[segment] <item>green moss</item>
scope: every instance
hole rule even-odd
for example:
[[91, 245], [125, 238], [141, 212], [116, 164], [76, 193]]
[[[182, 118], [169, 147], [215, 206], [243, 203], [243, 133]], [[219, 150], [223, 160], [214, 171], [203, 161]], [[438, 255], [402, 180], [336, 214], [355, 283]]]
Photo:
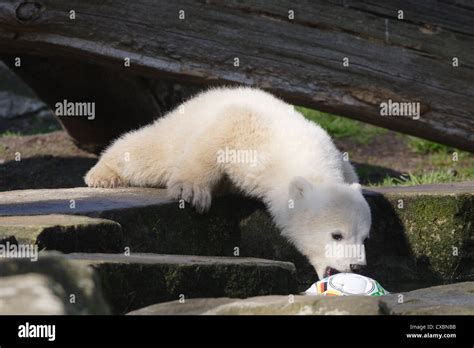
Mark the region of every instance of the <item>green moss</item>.
[[[454, 277], [457, 267], [464, 256], [463, 251], [465, 246], [469, 239], [469, 233], [472, 233], [471, 226], [473, 212], [470, 208], [473, 198], [469, 195], [454, 195], [450, 196], [442, 195], [414, 195], [402, 197], [404, 208], [395, 210], [404, 227], [411, 250], [419, 263], [424, 263], [423, 267], [428, 267], [444, 279], [449, 280]], [[393, 207], [397, 207], [399, 197], [390, 198]], [[458, 255], [454, 255], [457, 249]]]
[[0, 155], [1, 157], [5, 157], [7, 153], [7, 147], [4, 145], [0, 143]]
[[7, 131], [0, 133], [0, 137], [18, 137], [22, 135], [20, 132], [15, 132], [8, 130]]

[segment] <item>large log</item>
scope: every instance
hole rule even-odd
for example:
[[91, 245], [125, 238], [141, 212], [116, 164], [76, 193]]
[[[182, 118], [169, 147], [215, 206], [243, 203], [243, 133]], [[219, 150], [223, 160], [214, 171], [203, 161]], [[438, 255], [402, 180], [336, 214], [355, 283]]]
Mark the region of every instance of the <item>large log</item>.
[[[318, 1], [305, 0], [294, 3], [289, 0], [272, 1], [256, 0], [201, 1], [109, 0], [71, 1], [49, 0], [26, 1], [14, 0], [0, 0], [0, 50], [20, 55], [24, 52], [53, 57], [72, 57], [157, 78], [168, 77], [203, 83], [240, 83], [260, 86], [293, 103], [319, 109], [443, 143], [474, 152], [474, 88], [474, 6], [472, 1], [399, 0], [389, 1], [364, 0]], [[421, 102], [421, 118], [380, 116], [380, 102], [397, 101]], [[125, 57], [130, 58], [131, 67], [124, 67]], [[459, 67], [453, 67], [453, 57], [458, 57]], [[349, 66], [343, 67], [344, 57], [349, 58]], [[70, 10], [75, 10], [75, 19], [70, 19]], [[398, 19], [399, 10], [403, 11], [403, 19]], [[239, 67], [235, 66], [235, 57], [239, 57]]]

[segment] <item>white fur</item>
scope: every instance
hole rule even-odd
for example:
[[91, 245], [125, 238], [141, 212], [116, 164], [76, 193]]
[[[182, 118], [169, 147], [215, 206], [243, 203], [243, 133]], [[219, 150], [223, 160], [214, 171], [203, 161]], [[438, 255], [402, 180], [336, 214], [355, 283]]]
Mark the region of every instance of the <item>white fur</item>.
[[[325, 245], [332, 242], [331, 233], [337, 230], [344, 234], [344, 239], [338, 243], [362, 243], [367, 236], [370, 228], [370, 210], [362, 195], [354, 169], [348, 162], [344, 160], [327, 133], [315, 123], [307, 120], [290, 105], [261, 90], [241, 87], [213, 89], [198, 95], [150, 125], [122, 136], [104, 151], [98, 163], [86, 174], [85, 181], [90, 187], [140, 186], [167, 187], [170, 196], [191, 203], [198, 211], [203, 212], [209, 209], [214, 191], [223, 178], [229, 179], [233, 186], [246, 195], [263, 200], [283, 234], [307, 256], [321, 278], [327, 266], [342, 271], [350, 271], [349, 264], [366, 262], [347, 257], [334, 259], [325, 256]], [[227, 149], [251, 151], [256, 155], [256, 161], [245, 163], [233, 161], [221, 163], [217, 160], [219, 151]]]

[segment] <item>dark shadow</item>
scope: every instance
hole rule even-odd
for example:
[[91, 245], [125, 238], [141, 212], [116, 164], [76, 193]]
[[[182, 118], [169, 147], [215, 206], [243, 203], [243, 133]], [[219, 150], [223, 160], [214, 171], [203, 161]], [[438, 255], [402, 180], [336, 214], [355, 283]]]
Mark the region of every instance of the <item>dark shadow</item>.
[[82, 157], [65, 157], [42, 156], [38, 157], [26, 158], [19, 161], [12, 161], [6, 162], [0, 165], [0, 191], [27, 189], [62, 188], [69, 188], [81, 186], [85, 186], [83, 177], [90, 168], [96, 163], [97, 159]]
[[380, 166], [367, 164], [363, 163], [354, 162], [350, 161], [354, 166], [359, 177], [360, 183], [363, 185], [374, 184], [378, 184], [383, 182], [386, 177], [400, 177], [403, 173], [392, 169]]
[[365, 190], [364, 194], [370, 206], [372, 214], [372, 228], [370, 233], [370, 237], [365, 246], [367, 261], [367, 266], [361, 274], [365, 275], [379, 281], [384, 288], [391, 292], [395, 292], [408, 291], [429, 286], [441, 284], [445, 282], [441, 274], [434, 271], [431, 266], [428, 257], [422, 256], [417, 258], [412, 251], [403, 224], [392, 205], [383, 195]]

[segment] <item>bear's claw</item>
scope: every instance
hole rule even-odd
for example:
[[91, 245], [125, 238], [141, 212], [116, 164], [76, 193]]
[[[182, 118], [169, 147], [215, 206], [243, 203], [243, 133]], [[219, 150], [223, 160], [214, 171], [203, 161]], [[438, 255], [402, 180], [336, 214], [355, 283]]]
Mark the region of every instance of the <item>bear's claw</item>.
[[169, 185], [167, 189], [168, 191], [168, 195], [172, 198], [178, 200], [182, 199], [186, 202], [192, 204], [197, 211], [201, 213], [208, 211], [211, 205], [212, 198], [211, 196], [211, 192], [209, 188], [187, 182], [176, 182]]

